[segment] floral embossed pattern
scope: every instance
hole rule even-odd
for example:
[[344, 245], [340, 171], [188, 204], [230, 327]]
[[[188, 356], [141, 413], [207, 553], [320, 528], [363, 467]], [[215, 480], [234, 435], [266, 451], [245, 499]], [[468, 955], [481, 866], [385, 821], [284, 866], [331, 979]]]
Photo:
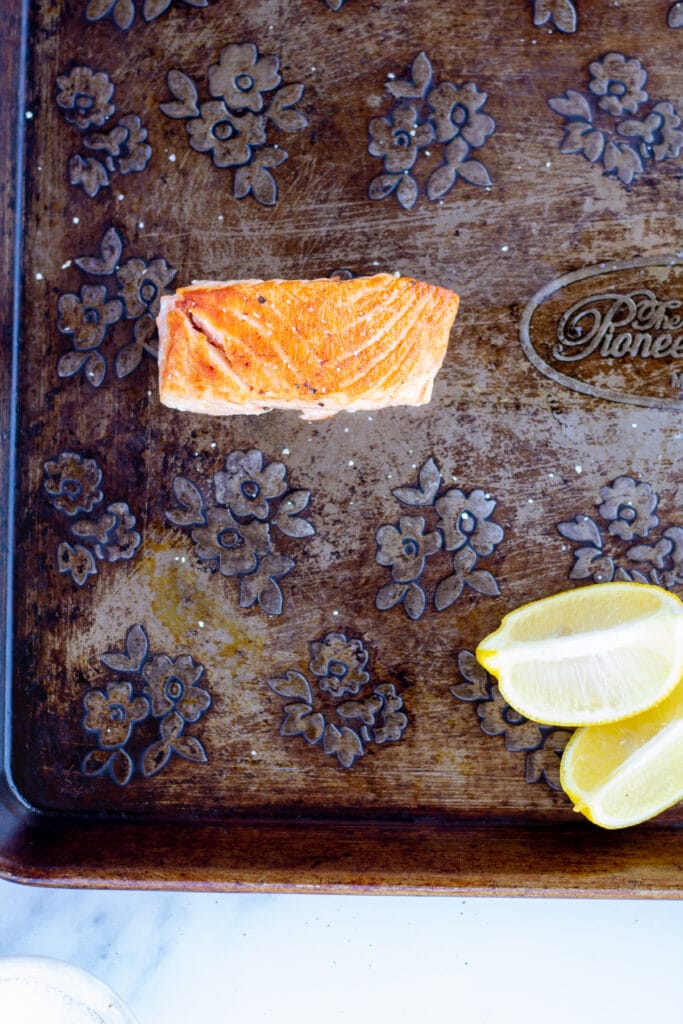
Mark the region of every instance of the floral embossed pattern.
[[648, 163], [655, 164], [678, 157], [683, 147], [683, 132], [680, 127], [681, 119], [673, 103], [666, 99], [652, 103], [646, 90], [647, 72], [639, 60], [616, 53], [609, 53], [604, 57], [589, 64], [590, 79], [587, 94], [570, 88], [562, 95], [548, 100], [551, 110], [565, 118], [565, 132], [560, 148], [561, 153], [579, 154], [592, 163], [602, 165], [605, 175], [613, 175], [625, 186], [631, 186]]
[[110, 283], [83, 283], [78, 293], [64, 293], [59, 296], [57, 328], [60, 333], [69, 337], [73, 347], [60, 356], [57, 367], [59, 378], [72, 378], [80, 373], [91, 386], [100, 388], [107, 374], [107, 359], [102, 349], [103, 343], [110, 337], [113, 325], [124, 322], [128, 328], [125, 344], [118, 348], [114, 357], [115, 376], [120, 379], [130, 375], [139, 365], [146, 351], [155, 358], [157, 336], [155, 318], [159, 310], [160, 299], [175, 277], [176, 271], [160, 257], [148, 261], [135, 256], [122, 262], [123, 241], [113, 226], [104, 233], [98, 256], [82, 256], [72, 261], [83, 273], [98, 280], [108, 278]]
[[429, 513], [429, 521], [426, 515], [401, 515], [396, 525], [384, 524], [376, 532], [377, 551], [376, 562], [391, 569], [391, 581], [380, 588], [376, 597], [376, 607], [383, 612], [401, 604], [410, 619], [420, 619], [427, 605], [427, 595], [420, 581], [428, 559], [441, 552], [451, 560], [452, 572], [441, 580], [436, 587], [433, 598], [434, 607], [440, 611], [452, 605], [467, 588], [488, 596], [497, 596], [500, 592], [496, 579], [489, 570], [479, 567], [480, 559], [490, 555], [503, 539], [504, 531], [492, 518], [497, 502], [481, 489], [465, 492], [459, 488], [441, 489], [441, 473], [433, 459], [429, 459], [420, 469], [417, 487], [399, 487], [392, 492], [402, 505]]
[[548, 24], [565, 33], [575, 33], [577, 26], [577, 14], [574, 0], [532, 0], [533, 6], [534, 24], [539, 27]]
[[294, 107], [303, 95], [304, 87], [301, 83], [283, 85], [279, 69], [279, 57], [261, 54], [253, 43], [231, 44], [222, 49], [217, 63], [208, 68], [208, 91], [213, 99], [200, 101], [196, 84], [187, 74], [175, 68], [167, 74], [167, 83], [174, 100], [161, 104], [161, 111], [170, 118], [185, 119], [190, 148], [198, 152], [210, 153], [215, 167], [233, 169], [233, 196], [240, 199], [250, 195], [261, 204], [269, 206], [276, 203], [278, 194], [277, 185], [271, 170], [288, 159], [288, 152], [276, 143], [269, 144], [267, 136], [271, 124], [283, 131], [292, 132], [302, 130], [308, 123], [306, 116]]
[[[185, 725], [196, 723], [211, 706], [211, 696], [201, 684], [204, 668], [187, 653], [174, 658], [165, 653], [150, 654], [147, 635], [142, 625], [136, 624], [127, 631], [124, 651], [110, 651], [100, 656], [101, 663], [116, 675], [84, 695], [84, 729], [96, 735], [97, 747], [86, 754], [81, 765], [83, 773], [88, 776], [108, 775], [120, 786], [128, 784], [137, 770], [146, 778], [157, 774], [175, 754], [190, 762], [205, 763], [208, 757], [198, 737], [185, 734]], [[157, 739], [144, 725], [150, 718], [157, 721]]]
[[621, 476], [599, 490], [596, 517], [578, 513], [572, 520], [559, 523], [557, 529], [562, 536], [575, 544], [573, 565], [569, 573], [571, 579], [597, 582], [628, 581], [651, 583], [670, 589], [683, 587], [683, 527], [674, 524], [653, 535], [660, 525], [656, 511], [659, 500], [650, 483], [640, 482], [629, 476]]
[[376, 682], [368, 669], [369, 654], [361, 640], [334, 631], [309, 644], [310, 658], [308, 669], [313, 678], [312, 682], [299, 670], [288, 670], [283, 677], [269, 680], [269, 686], [278, 695], [286, 700], [280, 734], [286, 737], [301, 737], [309, 744], [336, 758], [341, 767], [349, 768], [373, 746], [399, 741], [408, 725], [408, 718], [403, 709], [403, 701], [393, 682]]
[[543, 781], [553, 790], [561, 791], [559, 772], [561, 755], [573, 731], [538, 724], [523, 717], [504, 701], [494, 680], [477, 661], [475, 656], [470, 650], [462, 650], [458, 656], [458, 665], [461, 681], [452, 687], [450, 691], [459, 700], [472, 703], [475, 707], [481, 730], [489, 736], [502, 736], [507, 750], [511, 752], [524, 752], [526, 756], [526, 782], [533, 783]]
[[[135, 0], [88, 0], [85, 10], [85, 18], [90, 22], [96, 22], [109, 17], [119, 29], [125, 30], [131, 27], [135, 20], [136, 14], [136, 5]], [[154, 21], [172, 6], [174, 0], [143, 0], [138, 5], [143, 18], [147, 22]], [[209, 0], [181, 0], [187, 5], [196, 8], [207, 7]]]
[[390, 74], [385, 87], [396, 102], [387, 115], [372, 118], [368, 125], [369, 141], [368, 152], [382, 160], [382, 172], [371, 181], [368, 194], [372, 200], [384, 200], [393, 194], [403, 209], [413, 208], [420, 194], [421, 185], [418, 180], [419, 155], [430, 156], [432, 149], [439, 153], [442, 162], [428, 174], [423, 193], [432, 202], [442, 199], [459, 180], [482, 187], [490, 187], [492, 183], [488, 171], [482, 162], [472, 158], [471, 151], [482, 147], [495, 130], [495, 121], [482, 111], [488, 96], [470, 81], [456, 85], [449, 81], [435, 84], [431, 62], [425, 53], [421, 52], [414, 58], [408, 79], [399, 79]]
[[56, 101], [67, 122], [81, 130], [84, 148], [90, 152], [73, 154], [68, 163], [68, 176], [71, 184], [80, 186], [91, 199], [110, 184], [112, 174], [124, 174], [142, 171], [147, 165], [153, 152], [147, 141], [147, 132], [137, 114], [127, 114], [121, 117], [116, 125], [105, 131], [92, 131], [103, 126], [116, 111], [113, 101], [114, 85], [106, 73], [83, 66], [75, 66], [69, 73], [58, 76]]
[[266, 614], [277, 615], [283, 611], [283, 596], [279, 581], [295, 567], [294, 559], [276, 551], [273, 538], [274, 528], [286, 537], [299, 540], [315, 534], [314, 526], [300, 515], [310, 503], [310, 492], [306, 490], [289, 490], [286, 466], [280, 462], [265, 463], [261, 450], [233, 451], [227, 456], [223, 469], [213, 475], [210, 486], [210, 498], [205, 498], [190, 478], [180, 475], [172, 481], [172, 492], [178, 506], [165, 513], [169, 523], [189, 529], [197, 557], [224, 577], [238, 577], [240, 581], [239, 607], [249, 608], [257, 604]]
[[[98, 562], [114, 562], [133, 559], [141, 543], [141, 534], [135, 529], [136, 519], [125, 501], [109, 502], [104, 509], [94, 510], [106, 500], [101, 489], [102, 473], [96, 461], [73, 452], [62, 452], [58, 457], [45, 463], [43, 469], [43, 488], [53, 508], [70, 519], [70, 531], [75, 543], [65, 540], [60, 542], [57, 549], [57, 561], [59, 572], [70, 576], [78, 586], [83, 586], [90, 577], [98, 574]], [[81, 518], [82, 513], [92, 514], [92, 518]]]

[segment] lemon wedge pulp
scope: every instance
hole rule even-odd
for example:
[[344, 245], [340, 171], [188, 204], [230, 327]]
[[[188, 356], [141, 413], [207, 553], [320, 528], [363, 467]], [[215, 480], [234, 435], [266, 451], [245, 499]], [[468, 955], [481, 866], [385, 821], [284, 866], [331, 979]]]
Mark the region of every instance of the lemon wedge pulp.
[[590, 585], [563, 592], [520, 607], [506, 615], [498, 629], [480, 643], [475, 654], [479, 663], [498, 679], [500, 692], [506, 702], [521, 714], [540, 723], [562, 726], [587, 726], [609, 723], [642, 713], [668, 697], [683, 674], [683, 603], [673, 594], [655, 585], [625, 582]]
[[578, 729], [566, 747], [561, 761], [560, 776], [562, 787], [573, 802], [575, 809], [600, 826], [613, 829], [634, 825], [654, 816], [683, 799], [683, 682], [668, 697], [651, 709], [639, 715], [611, 724]]

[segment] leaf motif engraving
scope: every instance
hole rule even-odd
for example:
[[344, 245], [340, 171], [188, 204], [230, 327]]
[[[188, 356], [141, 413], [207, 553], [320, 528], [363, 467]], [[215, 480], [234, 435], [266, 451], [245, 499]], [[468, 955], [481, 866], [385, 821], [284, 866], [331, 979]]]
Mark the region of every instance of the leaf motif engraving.
[[591, 544], [598, 548], [602, 548], [602, 536], [599, 527], [592, 518], [584, 515], [577, 515], [573, 520], [558, 524], [557, 528], [559, 533], [564, 537], [572, 541]]
[[268, 681], [268, 685], [277, 695], [288, 698], [294, 698], [308, 704], [312, 703], [313, 698], [310, 686], [307, 680], [299, 671], [287, 670], [283, 678], [271, 679]]
[[172, 485], [172, 491], [173, 495], [181, 507], [180, 509], [173, 509], [165, 511], [165, 519], [177, 526], [200, 525], [207, 523], [204, 499], [196, 486], [186, 477], [179, 475], [174, 478]]
[[592, 123], [593, 117], [593, 112], [589, 102], [582, 93], [572, 89], [568, 89], [562, 96], [552, 98], [548, 100], [548, 104], [553, 111], [569, 119], [577, 119], [588, 123]]
[[315, 535], [315, 527], [307, 520], [300, 518], [300, 513], [306, 509], [310, 502], [310, 491], [304, 490], [297, 490], [286, 494], [278, 511], [272, 521], [285, 535], [295, 538], [301, 538]]
[[166, 116], [176, 119], [199, 116], [198, 93], [195, 83], [188, 75], [177, 69], [171, 69], [167, 75], [167, 84], [170, 92], [175, 97], [175, 101], [167, 102], [160, 105], [160, 109]]
[[75, 265], [85, 272], [94, 275], [109, 275], [114, 273], [122, 256], [123, 244], [121, 237], [115, 228], [110, 227], [105, 233], [102, 239], [99, 256], [78, 258], [74, 260]]
[[391, 79], [387, 81], [386, 88], [391, 95], [399, 99], [414, 98], [421, 98], [426, 95], [432, 80], [432, 65], [425, 52], [421, 51], [413, 60], [410, 71], [410, 79]]
[[461, 177], [469, 183], [475, 185], [482, 187], [490, 187], [492, 182], [487, 169], [481, 161], [473, 160], [468, 160], [459, 164], [458, 168], [458, 172]]
[[345, 726], [340, 729], [331, 722], [325, 729], [324, 736], [324, 753], [335, 756], [343, 767], [350, 768], [358, 758], [364, 755], [365, 751], [360, 737], [355, 731]]
[[441, 481], [441, 473], [432, 457], [425, 462], [420, 469], [418, 479], [418, 487], [399, 487], [392, 490], [392, 494], [402, 503], [414, 507], [432, 506], [436, 498]]
[[559, 30], [569, 35], [577, 31], [577, 17], [576, 8], [573, 0], [534, 0], [534, 24], [539, 27], [548, 23], [554, 24]]
[[301, 83], [295, 83], [290, 85], [281, 87], [274, 95], [270, 104], [264, 113], [279, 128], [286, 131], [298, 131], [308, 126], [308, 120], [304, 114], [297, 110], [293, 109], [295, 105], [302, 97], [305, 86]]
[[142, 625], [138, 623], [130, 627], [126, 635], [124, 652], [110, 651], [100, 656], [100, 661], [107, 667], [119, 673], [139, 672], [148, 652], [148, 638]]

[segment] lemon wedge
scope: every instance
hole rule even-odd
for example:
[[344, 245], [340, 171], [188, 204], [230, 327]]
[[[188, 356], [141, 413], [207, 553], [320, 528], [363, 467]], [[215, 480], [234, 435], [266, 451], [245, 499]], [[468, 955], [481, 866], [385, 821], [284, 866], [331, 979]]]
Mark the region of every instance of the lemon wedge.
[[496, 677], [504, 700], [522, 715], [541, 723], [562, 726], [588, 726], [612, 722], [647, 711], [670, 694], [683, 674], [683, 603], [673, 594], [655, 585], [626, 582], [614, 582], [587, 586], [563, 592], [520, 607], [505, 616], [499, 628], [480, 643], [475, 654], [481, 665]]
[[683, 682], [666, 698], [652, 709], [641, 714], [612, 724], [578, 729], [568, 743], [561, 760], [560, 777], [562, 786], [574, 805], [574, 809], [596, 824], [609, 829], [621, 828], [637, 824], [654, 816], [683, 799]]

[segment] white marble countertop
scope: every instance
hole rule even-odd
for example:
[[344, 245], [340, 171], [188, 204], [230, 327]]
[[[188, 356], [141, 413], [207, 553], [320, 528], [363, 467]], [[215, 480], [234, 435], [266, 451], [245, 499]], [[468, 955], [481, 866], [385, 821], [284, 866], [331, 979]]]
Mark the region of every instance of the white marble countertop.
[[563, 1024], [615, 1021], [625, 1024], [681, 1019], [680, 967], [683, 953], [683, 901], [299, 896], [80, 891], [36, 888], [0, 881], [0, 956], [33, 955], [58, 957], [89, 971], [116, 991], [142, 1024], [223, 1024], [364, 1022], [451, 1021], [461, 1024], [516, 1024], [538, 1018]]

